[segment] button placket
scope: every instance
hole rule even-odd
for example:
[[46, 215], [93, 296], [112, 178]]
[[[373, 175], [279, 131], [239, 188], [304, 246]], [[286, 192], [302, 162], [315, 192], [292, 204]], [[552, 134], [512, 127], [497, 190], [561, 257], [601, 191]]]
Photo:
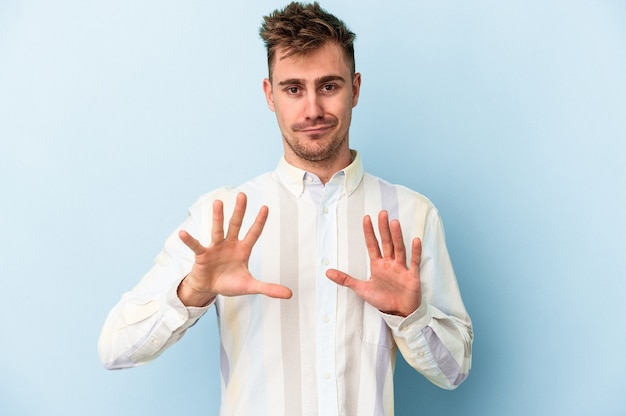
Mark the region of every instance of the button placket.
[[335, 320], [337, 297], [337, 285], [326, 277], [326, 271], [330, 268], [337, 268], [337, 206], [343, 178], [335, 177], [326, 184], [318, 204], [318, 230], [317, 253], [318, 259], [317, 288], [317, 350], [319, 386], [320, 408], [328, 409], [337, 407], [337, 393], [335, 377], [335, 336]]

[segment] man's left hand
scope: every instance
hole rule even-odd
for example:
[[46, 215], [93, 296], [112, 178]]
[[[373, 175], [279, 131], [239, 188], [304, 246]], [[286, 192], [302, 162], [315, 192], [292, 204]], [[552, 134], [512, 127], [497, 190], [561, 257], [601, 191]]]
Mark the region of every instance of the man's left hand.
[[371, 278], [365, 281], [356, 279], [345, 273], [335, 269], [330, 269], [326, 272], [326, 276], [335, 283], [352, 289], [357, 295], [382, 312], [405, 317], [414, 312], [421, 304], [421, 291], [419, 274], [422, 246], [419, 237], [412, 240], [410, 267], [407, 267], [406, 250], [399, 221], [395, 219], [389, 222], [387, 211], [380, 211], [378, 218], [378, 226], [381, 239], [380, 247], [375, 234], [370, 216], [365, 216], [363, 220], [363, 227], [366, 245], [370, 261]]

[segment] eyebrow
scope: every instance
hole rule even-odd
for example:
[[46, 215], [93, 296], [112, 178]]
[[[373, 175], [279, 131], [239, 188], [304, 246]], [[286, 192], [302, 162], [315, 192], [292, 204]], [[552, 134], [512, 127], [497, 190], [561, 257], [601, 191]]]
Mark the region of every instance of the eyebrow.
[[[319, 85], [324, 84], [329, 82], [338, 81], [345, 83], [345, 79], [338, 75], [327, 75], [314, 80], [315, 85]], [[295, 85], [305, 85], [305, 81], [302, 79], [292, 78], [278, 82], [278, 86]]]

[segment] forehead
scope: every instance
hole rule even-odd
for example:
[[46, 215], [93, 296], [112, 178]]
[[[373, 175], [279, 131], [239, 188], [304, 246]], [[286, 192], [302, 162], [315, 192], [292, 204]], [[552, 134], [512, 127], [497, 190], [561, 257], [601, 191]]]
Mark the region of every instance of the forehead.
[[309, 52], [303, 55], [295, 55], [284, 57], [288, 52], [285, 48], [276, 50], [276, 56], [272, 71], [273, 79], [279, 83], [282, 79], [317, 79], [323, 76], [334, 74], [344, 76], [347, 80], [351, 72], [349, 65], [344, 52], [339, 45], [330, 42], [317, 49]]

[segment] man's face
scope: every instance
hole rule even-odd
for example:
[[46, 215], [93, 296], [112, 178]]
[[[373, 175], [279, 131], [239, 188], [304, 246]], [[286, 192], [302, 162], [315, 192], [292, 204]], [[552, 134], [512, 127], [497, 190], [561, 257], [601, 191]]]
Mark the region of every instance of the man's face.
[[281, 60], [284, 51], [278, 50], [276, 56], [272, 73], [272, 80], [264, 79], [264, 90], [269, 108], [276, 113], [277, 120], [283, 137], [286, 161], [300, 167], [321, 163], [331, 163], [342, 154], [349, 153], [348, 137], [352, 111], [358, 101], [361, 79], [358, 73], [353, 77], [345, 55], [339, 46], [331, 42], [304, 56], [294, 56]]

